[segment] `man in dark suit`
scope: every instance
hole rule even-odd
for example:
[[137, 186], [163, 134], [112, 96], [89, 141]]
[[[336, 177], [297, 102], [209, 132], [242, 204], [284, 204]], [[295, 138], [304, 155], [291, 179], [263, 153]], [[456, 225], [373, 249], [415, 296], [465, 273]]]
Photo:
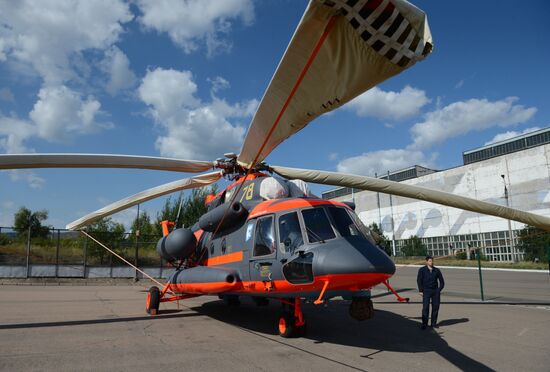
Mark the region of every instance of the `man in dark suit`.
[[431, 326], [437, 329], [437, 320], [440, 302], [440, 294], [443, 289], [445, 284], [441, 271], [437, 268], [433, 266], [433, 256], [426, 256], [426, 265], [420, 268], [418, 272], [417, 279], [418, 288], [420, 293], [423, 297], [422, 320], [422, 324], [421, 329], [426, 329], [428, 322], [430, 300], [432, 305], [431, 320]]

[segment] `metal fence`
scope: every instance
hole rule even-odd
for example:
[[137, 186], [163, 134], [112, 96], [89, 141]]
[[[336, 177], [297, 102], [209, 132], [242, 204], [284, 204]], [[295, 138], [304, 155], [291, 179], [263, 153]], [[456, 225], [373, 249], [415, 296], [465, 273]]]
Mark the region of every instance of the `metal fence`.
[[[62, 229], [50, 229], [48, 234], [43, 237], [31, 237], [28, 231], [19, 233], [10, 227], [0, 227], [0, 277], [141, 277], [136, 271], [121, 260], [81, 233]], [[171, 270], [156, 252], [156, 244], [161, 235], [138, 235], [130, 233], [123, 233], [95, 232], [90, 234], [130, 262], [154, 277], [166, 277]]]

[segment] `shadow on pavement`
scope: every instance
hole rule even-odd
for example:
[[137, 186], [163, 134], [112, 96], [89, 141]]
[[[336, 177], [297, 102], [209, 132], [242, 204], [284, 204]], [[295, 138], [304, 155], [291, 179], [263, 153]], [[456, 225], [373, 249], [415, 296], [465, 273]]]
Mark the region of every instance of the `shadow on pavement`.
[[[449, 304], [472, 305], [517, 305], [540, 306], [550, 306], [550, 302], [533, 302], [511, 301], [501, 301], [497, 302], [493, 301], [488, 301], [482, 302], [479, 300], [471, 301], [441, 301], [441, 304]], [[378, 301], [375, 303], [384, 304], [395, 304], [397, 301]], [[410, 301], [409, 304], [422, 304], [422, 301]]]
[[202, 316], [198, 313], [179, 313], [183, 310], [165, 310], [160, 312], [157, 316], [122, 317], [118, 318], [96, 319], [50, 322], [27, 323], [11, 324], [0, 324], [0, 330], [11, 329], [37, 328], [52, 327], [74, 326], [96, 324], [116, 323], [125, 322], [151, 320], [158, 320], [170, 318], [183, 318], [197, 316]]
[[[421, 331], [418, 322], [404, 316], [387, 311], [376, 310], [374, 319], [359, 323], [348, 316], [348, 301], [331, 301], [330, 307], [318, 307], [307, 303], [303, 307], [308, 329], [305, 338], [313, 341], [317, 344], [322, 343], [329, 343], [370, 349], [375, 351], [369, 354], [360, 356], [369, 359], [375, 359], [377, 354], [385, 351], [407, 353], [419, 353], [436, 352], [454, 366], [462, 370], [470, 370], [493, 371], [487, 366], [471, 358], [450, 346], [439, 333], [434, 330]], [[246, 305], [236, 308], [229, 308], [220, 301], [212, 301], [191, 309], [200, 313], [272, 341], [283, 344], [355, 369], [359, 368], [351, 366], [290, 344], [278, 336], [276, 326], [280, 308], [277, 304], [262, 308]], [[453, 319], [443, 322], [445, 326], [467, 322], [467, 318]]]

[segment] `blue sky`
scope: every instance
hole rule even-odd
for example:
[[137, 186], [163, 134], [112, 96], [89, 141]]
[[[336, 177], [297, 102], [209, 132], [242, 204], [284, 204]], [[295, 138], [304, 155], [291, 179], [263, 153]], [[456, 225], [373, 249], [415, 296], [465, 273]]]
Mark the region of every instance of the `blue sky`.
[[[117, 1], [68, 3], [40, 1], [0, 2], [0, 122], [0, 153], [37, 152], [69, 152], [133, 154], [213, 160], [228, 151], [237, 152], [252, 116], [306, 6], [308, 1], [241, 0], [221, 1]], [[417, 164], [440, 169], [461, 165], [463, 151], [531, 129], [550, 126], [548, 98], [550, 50], [548, 46], [550, 3], [542, 0], [523, 3], [508, 1], [415, 1], [427, 14], [434, 41], [434, 52], [426, 59], [331, 114], [323, 116], [283, 144], [266, 159], [272, 164], [341, 171], [370, 175]], [[46, 208], [50, 213], [49, 224], [59, 227], [106, 204], [139, 191], [186, 176], [176, 173], [133, 170], [49, 170], [0, 172], [0, 226], [12, 225], [13, 213], [22, 205], [34, 210]], [[125, 224], [135, 216], [135, 208], [113, 216]], [[145, 203], [142, 207], [154, 214], [165, 199]], [[318, 194], [326, 187], [313, 186]]]

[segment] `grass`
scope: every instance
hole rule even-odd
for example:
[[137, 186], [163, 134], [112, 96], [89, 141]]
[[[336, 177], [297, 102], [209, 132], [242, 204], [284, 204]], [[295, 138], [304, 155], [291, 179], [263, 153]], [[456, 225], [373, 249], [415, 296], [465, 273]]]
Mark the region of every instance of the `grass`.
[[[523, 269], [529, 269], [548, 270], [548, 262], [541, 262], [537, 263], [524, 261], [515, 263], [507, 262], [481, 261], [481, 266], [487, 268]], [[450, 257], [446, 258], [440, 258], [434, 257], [434, 264], [441, 267], [448, 266], [471, 267], [477, 267], [477, 260], [462, 260]], [[423, 265], [425, 262], [424, 258], [420, 257], [393, 257], [394, 262], [397, 264], [416, 264]]]
[[[72, 239], [61, 239], [59, 250], [59, 264], [83, 264], [84, 260], [84, 242]], [[0, 264], [19, 265], [26, 263], [26, 242], [20, 241], [14, 241], [4, 245], [0, 245]], [[34, 264], [56, 264], [56, 241], [45, 241], [40, 244], [31, 244], [30, 262]], [[138, 255], [140, 266], [156, 266], [160, 265], [160, 258], [157, 253], [153, 244], [149, 243], [140, 244]], [[98, 246], [93, 246], [90, 242], [88, 246], [87, 265], [96, 265], [107, 266], [111, 263], [110, 253]], [[115, 251], [126, 259], [133, 263], [135, 259], [135, 243], [122, 242], [125, 243], [112, 247]], [[112, 261], [113, 266], [120, 266], [125, 264], [117, 258], [113, 256]]]

